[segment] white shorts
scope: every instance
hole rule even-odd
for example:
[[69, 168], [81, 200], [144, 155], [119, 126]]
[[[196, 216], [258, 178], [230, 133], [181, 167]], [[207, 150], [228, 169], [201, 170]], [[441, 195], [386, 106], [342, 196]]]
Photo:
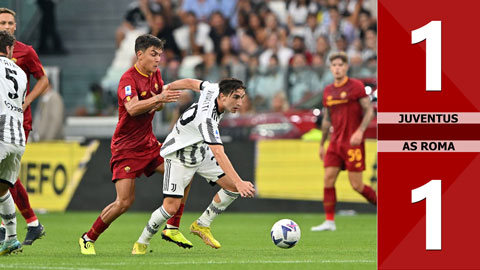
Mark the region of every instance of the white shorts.
[[17, 179], [20, 169], [20, 164], [21, 158], [25, 150], [25, 147], [6, 143], [0, 140], [0, 182], [6, 182], [13, 187]]
[[197, 173], [206, 179], [212, 186], [219, 179], [225, 175], [225, 174], [216, 161], [212, 152], [208, 149], [204, 160], [199, 165], [192, 167], [188, 167], [182, 164], [180, 160], [176, 158], [175, 152], [165, 157], [165, 168], [163, 184], [163, 196], [180, 198], [184, 196], [184, 191], [185, 189], [191, 181], [195, 173]]

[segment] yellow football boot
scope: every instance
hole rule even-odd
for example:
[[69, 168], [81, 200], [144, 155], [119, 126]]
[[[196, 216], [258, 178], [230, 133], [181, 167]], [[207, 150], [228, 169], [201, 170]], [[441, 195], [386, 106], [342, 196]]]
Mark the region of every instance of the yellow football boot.
[[190, 228], [190, 232], [201, 237], [205, 244], [217, 249], [221, 247], [221, 244], [214, 238], [212, 234], [211, 235], [210, 227], [206, 227], [198, 225], [199, 224], [195, 221], [191, 224]]
[[172, 242], [183, 248], [192, 248], [193, 244], [187, 239], [184, 236], [178, 229], [173, 229], [165, 228], [162, 232], [162, 239], [166, 240], [167, 241]]

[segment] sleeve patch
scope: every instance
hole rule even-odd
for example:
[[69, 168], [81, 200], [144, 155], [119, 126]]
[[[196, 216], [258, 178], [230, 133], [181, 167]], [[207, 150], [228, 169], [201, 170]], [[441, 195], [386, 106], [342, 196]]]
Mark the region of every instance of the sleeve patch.
[[131, 96], [132, 93], [131, 89], [131, 85], [127, 85], [126, 87], [125, 85], [125, 95], [127, 96]]

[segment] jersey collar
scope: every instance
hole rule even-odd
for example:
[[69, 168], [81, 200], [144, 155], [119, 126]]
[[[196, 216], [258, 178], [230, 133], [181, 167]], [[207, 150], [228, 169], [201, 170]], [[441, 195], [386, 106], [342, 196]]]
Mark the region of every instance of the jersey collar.
[[221, 112], [220, 113], [217, 99], [216, 97], [214, 101], [215, 103], [215, 109], [218, 115], [220, 115], [224, 112]]
[[148, 78], [150, 76], [146, 74], [141, 72], [138, 68], [136, 64], [134, 64], [134, 66], [137, 72], [143, 76]]
[[335, 88], [336, 87], [340, 87], [346, 84], [349, 78], [348, 76], [345, 76], [344, 80], [337, 84], [338, 83], [334, 83]]

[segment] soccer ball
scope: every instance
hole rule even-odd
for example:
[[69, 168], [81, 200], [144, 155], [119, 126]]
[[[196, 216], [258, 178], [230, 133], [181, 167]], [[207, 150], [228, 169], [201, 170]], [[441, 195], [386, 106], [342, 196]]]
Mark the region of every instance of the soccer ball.
[[277, 246], [281, 248], [291, 248], [297, 244], [300, 239], [301, 235], [300, 227], [293, 221], [289, 219], [283, 219], [276, 222], [273, 226], [271, 230], [271, 236], [273, 243]]

